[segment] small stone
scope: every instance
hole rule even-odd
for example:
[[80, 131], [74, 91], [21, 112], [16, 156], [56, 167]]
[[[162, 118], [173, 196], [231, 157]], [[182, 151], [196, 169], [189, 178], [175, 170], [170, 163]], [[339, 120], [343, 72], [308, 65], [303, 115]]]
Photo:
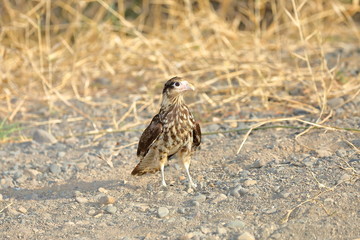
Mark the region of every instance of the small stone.
[[18, 211], [11, 207], [9, 207], [5, 210], [11, 215], [19, 215], [20, 213]]
[[339, 182], [343, 182], [350, 181], [352, 177], [352, 176], [346, 173], [342, 175], [339, 181]]
[[98, 204], [106, 205], [115, 203], [116, 199], [114, 197], [107, 195], [103, 195], [105, 196], [101, 196], [98, 201], [100, 203]]
[[251, 166], [251, 168], [259, 168], [264, 167], [267, 163], [267, 161], [263, 159], [258, 159], [260, 160], [256, 160]]
[[201, 226], [200, 229], [202, 233], [206, 234], [211, 233], [211, 229], [207, 227]]
[[112, 214], [116, 213], [117, 209], [116, 207], [110, 204], [111, 205], [106, 206], [105, 211], [110, 214]]
[[178, 211], [178, 213], [183, 214], [185, 214], [186, 211], [185, 208], [179, 208]]
[[93, 216], [97, 213], [96, 212], [94, 209], [92, 209], [88, 211], [88, 214], [92, 216]]
[[80, 163], [76, 163], [76, 167], [80, 170], [86, 169], [84, 168], [88, 165], [87, 164], [86, 162], [78, 162]]
[[278, 211], [277, 210], [276, 208], [272, 208], [264, 210], [264, 213], [268, 214], [272, 214]]
[[255, 180], [247, 179], [249, 180], [245, 180], [243, 184], [244, 184], [245, 187], [253, 186], [253, 185], [257, 184], [257, 181]]
[[192, 206], [199, 207], [200, 205], [201, 204], [197, 201], [192, 201]]
[[220, 235], [228, 233], [227, 232], [226, 228], [222, 227], [218, 227], [217, 229], [217, 233]]
[[28, 175], [33, 178], [42, 173], [37, 170], [33, 169], [25, 169], [24, 172], [24, 174]]
[[226, 195], [221, 193], [222, 194], [217, 195], [212, 201], [212, 203], [217, 203], [223, 201], [227, 199], [227, 196]]
[[209, 132], [214, 132], [218, 131], [221, 127], [219, 124], [211, 124], [205, 127]]
[[226, 227], [233, 229], [243, 228], [245, 225], [245, 223], [243, 221], [239, 220], [236, 220], [232, 221], [226, 224]]
[[282, 198], [288, 198], [290, 195], [290, 193], [285, 191], [283, 191], [279, 193], [279, 196]]
[[16, 210], [19, 211], [21, 213], [26, 214], [27, 213], [27, 209], [21, 206]]
[[360, 147], [360, 139], [355, 139], [357, 140], [353, 140], [350, 142], [358, 148]]
[[194, 197], [194, 200], [200, 203], [205, 201], [206, 200], [206, 196], [202, 194], [198, 194], [198, 195]]
[[320, 149], [316, 150], [316, 152], [317, 153], [319, 157], [329, 157], [333, 155], [334, 154], [330, 151], [326, 149]]
[[249, 232], [245, 232], [243, 233], [239, 236], [238, 236], [237, 240], [255, 240], [255, 237], [251, 234]]
[[104, 194], [108, 193], [108, 190], [104, 188], [100, 187], [99, 189], [98, 187], [98, 191], [102, 193], [106, 193]]
[[158, 210], [158, 215], [160, 218], [164, 218], [165, 217], [169, 214], [169, 212], [168, 208], [164, 207], [159, 207]]
[[77, 196], [75, 199], [78, 203], [87, 203], [88, 201], [88, 199], [84, 197]]
[[342, 158], [347, 156], [347, 151], [343, 149], [340, 149], [336, 151], [337, 156], [342, 157]]
[[33, 135], [33, 140], [39, 143], [52, 144], [56, 143], [57, 141], [57, 140], [52, 134], [47, 132], [47, 131], [40, 129], [35, 130], [35, 131]]
[[82, 193], [80, 191], [76, 190], [75, 192], [74, 190], [74, 196], [77, 197], [82, 196]]
[[4, 195], [0, 194], [0, 201], [3, 201], [3, 196]]
[[338, 107], [344, 103], [344, 99], [340, 97], [336, 98], [334, 98], [327, 101], [327, 104], [332, 108], [334, 108]]
[[330, 198], [326, 198], [325, 200], [324, 198], [324, 202], [334, 203], [335, 202], [334, 199]]
[[230, 191], [230, 193], [231, 195], [236, 197], [243, 196], [249, 193], [249, 190], [248, 189], [244, 188], [240, 185]]
[[55, 164], [51, 164], [49, 168], [50, 172], [54, 174], [59, 174], [61, 171], [61, 169], [59, 165]]
[[57, 155], [58, 158], [63, 158], [66, 154], [67, 153], [60, 151], [62, 152], [58, 152]]

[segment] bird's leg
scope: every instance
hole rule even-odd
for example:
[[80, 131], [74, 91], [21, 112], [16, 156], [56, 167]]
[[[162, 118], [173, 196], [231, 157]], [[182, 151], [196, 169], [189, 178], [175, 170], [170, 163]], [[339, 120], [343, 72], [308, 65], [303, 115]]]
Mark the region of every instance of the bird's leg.
[[163, 154], [161, 154], [160, 161], [160, 166], [162, 181], [162, 186], [166, 187], [167, 185], [165, 181], [164, 171], [164, 167], [167, 161], [167, 155]]
[[184, 148], [180, 151], [179, 155], [179, 159], [180, 158], [186, 171], [187, 177], [188, 177], [189, 185], [190, 186], [194, 188], [198, 187], [197, 186], [193, 181], [190, 174], [189, 169], [191, 158], [190, 154], [191, 148]]
[[190, 162], [191, 161], [184, 163], [184, 167], [186, 171], [189, 181], [189, 185], [194, 188], [198, 187], [197, 186], [192, 180], [189, 170]]
[[162, 181], [162, 186], [166, 187], [167, 185], [165, 181], [164, 172], [164, 165], [162, 162], [160, 167], [161, 171]]

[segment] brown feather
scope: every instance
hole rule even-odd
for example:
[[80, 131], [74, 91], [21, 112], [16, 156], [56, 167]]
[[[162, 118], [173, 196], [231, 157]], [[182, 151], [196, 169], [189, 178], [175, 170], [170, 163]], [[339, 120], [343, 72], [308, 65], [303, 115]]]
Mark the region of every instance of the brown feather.
[[198, 122], [196, 122], [193, 130], [193, 147], [192, 147], [194, 151], [200, 144], [201, 142], [201, 130], [200, 126]]
[[158, 114], [153, 117], [153, 118], [151, 122], [147, 128], [144, 131], [140, 138], [137, 151], [137, 156], [141, 156], [143, 157], [148, 153], [149, 149], [152, 144], [160, 134], [162, 131], [162, 124], [160, 120], [159, 115]]

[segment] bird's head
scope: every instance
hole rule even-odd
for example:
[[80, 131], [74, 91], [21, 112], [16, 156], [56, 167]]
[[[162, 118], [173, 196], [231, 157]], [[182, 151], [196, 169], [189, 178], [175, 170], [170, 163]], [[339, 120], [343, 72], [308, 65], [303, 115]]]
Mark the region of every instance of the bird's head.
[[194, 91], [195, 89], [195, 87], [190, 83], [186, 81], [179, 77], [173, 77], [165, 83], [163, 91], [163, 95], [169, 98], [175, 98], [179, 96], [188, 91]]

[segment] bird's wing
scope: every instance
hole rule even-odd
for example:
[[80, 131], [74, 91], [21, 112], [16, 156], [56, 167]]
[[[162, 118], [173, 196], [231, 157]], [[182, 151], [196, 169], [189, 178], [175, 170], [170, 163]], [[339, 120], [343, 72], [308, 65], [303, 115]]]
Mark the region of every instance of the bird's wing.
[[158, 115], [155, 115], [148, 127], [144, 131], [140, 138], [137, 151], [137, 156], [140, 157], [140, 161], [136, 167], [133, 170], [131, 174], [134, 175], [142, 175], [149, 172], [155, 172], [159, 170], [159, 162], [155, 160], [155, 151], [151, 147], [162, 132], [163, 128], [162, 124]]
[[198, 122], [195, 122], [195, 125], [193, 129], [193, 148], [195, 149], [200, 145], [201, 141], [201, 130], [200, 126]]
[[147, 154], [143, 157], [141, 157], [141, 160], [133, 170], [131, 173], [133, 175], [142, 175], [146, 173], [152, 173], [156, 172], [160, 170], [160, 162], [155, 159], [155, 151], [154, 149], [150, 149]]
[[144, 131], [141, 136], [138, 144], [137, 155], [137, 156], [141, 157], [145, 157], [145, 156], [148, 152], [150, 147], [161, 133], [163, 129], [163, 127], [158, 114], [153, 117], [153, 118], [150, 124], [149, 125]]

